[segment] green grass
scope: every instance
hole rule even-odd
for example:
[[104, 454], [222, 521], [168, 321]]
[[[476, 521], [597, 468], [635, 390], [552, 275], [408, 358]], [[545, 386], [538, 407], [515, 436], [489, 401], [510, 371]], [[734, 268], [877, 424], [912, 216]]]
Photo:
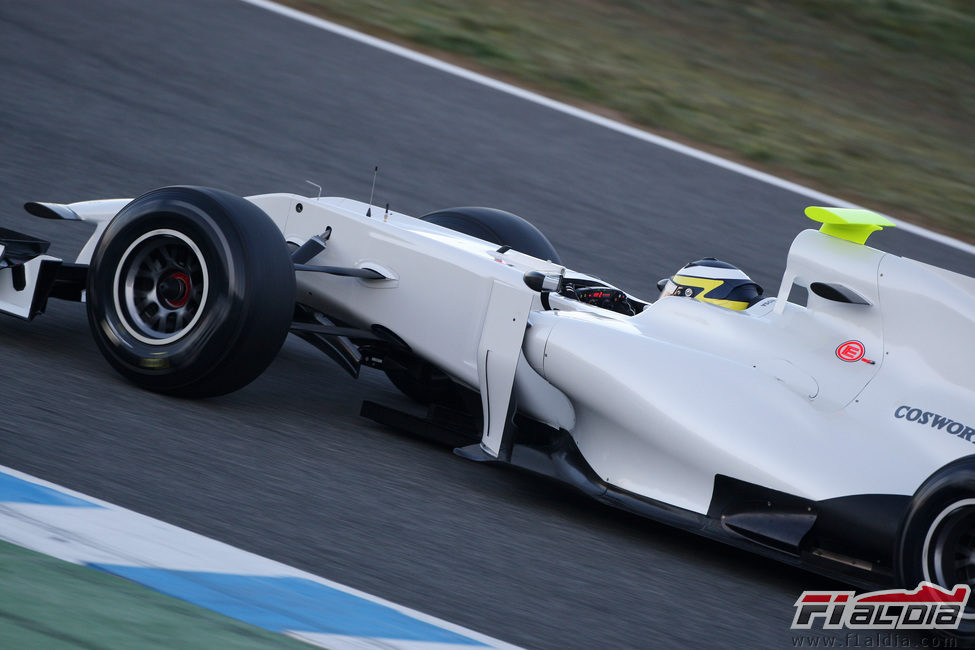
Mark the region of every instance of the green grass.
[[232, 648], [236, 650], [307, 650], [310, 646], [282, 635], [261, 629], [157, 592], [119, 577], [22, 548], [0, 540], [0, 648], [47, 649], [137, 648], [141, 650], [178, 648], [187, 650], [194, 649]]
[[975, 3], [968, 0], [628, 0], [498, 0], [488, 3], [465, 0], [286, 0], [300, 9], [449, 58], [475, 69], [624, 120], [905, 219], [975, 242]]

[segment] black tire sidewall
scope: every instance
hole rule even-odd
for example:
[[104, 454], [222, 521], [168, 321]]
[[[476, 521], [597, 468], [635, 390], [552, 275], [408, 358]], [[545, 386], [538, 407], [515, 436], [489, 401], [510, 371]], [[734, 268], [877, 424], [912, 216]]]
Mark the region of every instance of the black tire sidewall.
[[[915, 494], [901, 527], [898, 546], [895, 579], [898, 585], [906, 589], [913, 589], [923, 580], [938, 582], [932, 570], [926, 578], [924, 568], [929, 560], [924, 554], [924, 543], [937, 517], [954, 503], [975, 498], [975, 456], [970, 456], [951, 463], [937, 472], [923, 484]], [[957, 635], [968, 638], [975, 632], [975, 619], [964, 619], [959, 628]], [[950, 590], [955, 585], [941, 585]], [[967, 610], [971, 611], [971, 601]]]
[[519, 252], [561, 264], [561, 259], [557, 251], [542, 231], [525, 219], [507, 211], [492, 208], [476, 207], [462, 207], [435, 211], [424, 215], [419, 219], [499, 245], [507, 245]]
[[[251, 380], [237, 373], [251, 374], [254, 366], [266, 367], [286, 336], [294, 300], [294, 277], [282, 235], [262, 210], [241, 198], [209, 188], [172, 187], [155, 190], [131, 202], [109, 224], [96, 246], [89, 272], [87, 297], [89, 321], [96, 341], [104, 356], [121, 374], [144, 388], [167, 393], [201, 397], [230, 391]], [[207, 268], [208, 295], [192, 328], [177, 340], [160, 345], [146, 343], [133, 336], [123, 324], [115, 304], [115, 277], [126, 250], [143, 234], [163, 229], [176, 231], [194, 242]], [[256, 344], [253, 330], [267, 330], [266, 350]], [[273, 265], [264, 249], [278, 245], [281, 250]], [[269, 300], [276, 304], [267, 305], [269, 316], [264, 317], [255, 302]], [[281, 267], [282, 255], [290, 277], [291, 293]], [[281, 285], [277, 288], [264, 286], [273, 283]], [[261, 277], [270, 270], [272, 278]], [[261, 320], [275, 320], [270, 326]]]

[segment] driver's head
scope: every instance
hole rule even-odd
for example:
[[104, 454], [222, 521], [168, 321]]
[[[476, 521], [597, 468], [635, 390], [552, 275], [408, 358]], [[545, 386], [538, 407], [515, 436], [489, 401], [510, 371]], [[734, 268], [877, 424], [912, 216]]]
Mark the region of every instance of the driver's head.
[[745, 310], [762, 298], [763, 289], [738, 268], [732, 265], [713, 258], [704, 258], [687, 265], [666, 281], [660, 296], [680, 296], [692, 298], [734, 310]]

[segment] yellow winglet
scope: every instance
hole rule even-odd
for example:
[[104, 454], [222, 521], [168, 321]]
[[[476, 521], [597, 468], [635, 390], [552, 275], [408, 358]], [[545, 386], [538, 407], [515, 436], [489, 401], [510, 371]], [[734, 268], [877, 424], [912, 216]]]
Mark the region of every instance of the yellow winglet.
[[815, 221], [821, 222], [820, 232], [845, 240], [863, 245], [872, 233], [885, 227], [893, 227], [897, 224], [876, 213], [865, 209], [810, 206], [805, 209], [806, 216]]

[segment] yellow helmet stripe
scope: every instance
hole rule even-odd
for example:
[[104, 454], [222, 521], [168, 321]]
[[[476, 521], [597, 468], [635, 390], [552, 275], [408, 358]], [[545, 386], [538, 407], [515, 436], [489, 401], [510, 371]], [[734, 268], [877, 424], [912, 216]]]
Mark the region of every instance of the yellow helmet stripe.
[[724, 283], [724, 281], [719, 279], [712, 279], [687, 276], [675, 275], [672, 280], [675, 284], [692, 286], [701, 288], [704, 290], [695, 297], [702, 298], [708, 293]]
[[679, 285], [702, 288], [703, 290], [694, 297], [696, 299], [730, 309], [739, 311], [747, 309], [748, 303], [743, 301], [739, 301], [707, 298], [707, 294], [719, 286], [723, 284], [724, 280], [704, 278], [677, 275], [672, 278], [672, 282]]
[[742, 311], [748, 308], [748, 303], [743, 301], [722, 300], [705, 298], [701, 298], [702, 301], [714, 304], [732, 310]]

